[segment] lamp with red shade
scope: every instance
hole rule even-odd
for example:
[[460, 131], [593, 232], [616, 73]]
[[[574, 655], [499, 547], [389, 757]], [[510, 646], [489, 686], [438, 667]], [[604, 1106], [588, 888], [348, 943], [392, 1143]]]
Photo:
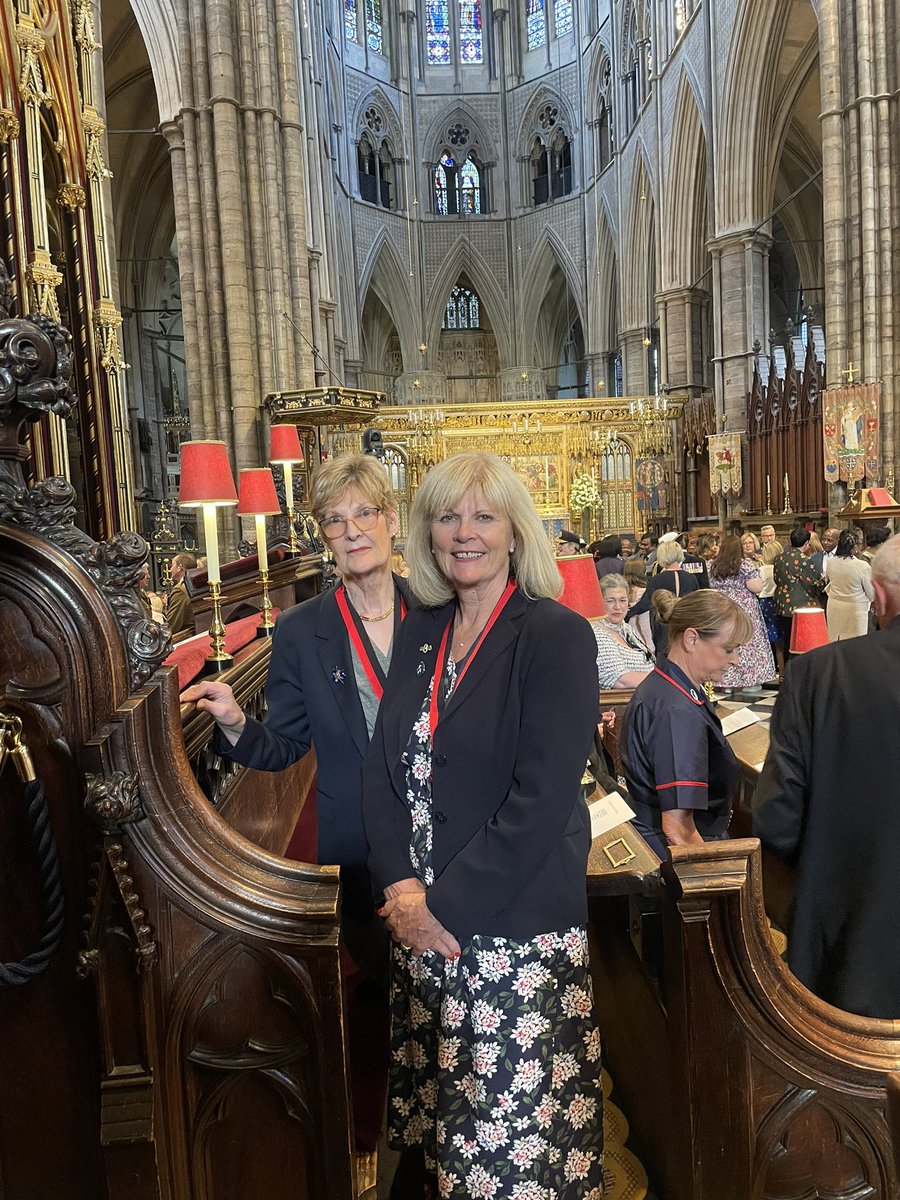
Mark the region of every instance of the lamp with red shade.
[[795, 610], [792, 616], [791, 635], [789, 650], [793, 654], [805, 653], [829, 642], [825, 612], [822, 608], [809, 607]]
[[271, 469], [266, 467], [243, 469], [239, 472], [239, 495], [237, 513], [241, 516], [255, 516], [257, 552], [262, 590], [262, 620], [257, 627], [257, 637], [272, 637], [275, 625], [271, 615], [272, 607], [269, 595], [269, 577], [266, 532], [266, 516], [277, 515], [281, 512]]
[[221, 583], [216, 508], [237, 505], [237, 497], [226, 445], [221, 440], [184, 441], [180, 446], [181, 468], [178, 502], [181, 507], [202, 508], [203, 514], [207, 571], [213, 614], [209, 631], [212, 641], [211, 652], [206, 661], [206, 673], [219, 672], [230, 666], [233, 657], [225, 651], [225, 631], [221, 613]]
[[295, 517], [293, 483], [293, 465], [303, 465], [305, 458], [296, 425], [274, 425], [271, 429], [270, 455], [269, 460], [272, 464], [280, 464], [283, 468], [284, 474], [286, 511], [289, 524], [289, 544], [292, 555], [300, 552], [294, 522]]
[[563, 591], [559, 598], [560, 603], [590, 620], [604, 616], [606, 612], [593, 558], [586, 554], [557, 558], [557, 566], [563, 581]]

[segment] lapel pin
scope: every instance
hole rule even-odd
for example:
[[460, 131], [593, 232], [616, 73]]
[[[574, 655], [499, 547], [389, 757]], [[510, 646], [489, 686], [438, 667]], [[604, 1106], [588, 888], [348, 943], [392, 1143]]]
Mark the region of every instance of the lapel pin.
[[426, 642], [420, 648], [420, 653], [428, 653], [433, 649], [432, 645]]
[[339, 684], [344, 684], [346, 677], [345, 672], [337, 666], [335, 666], [332, 671], [332, 678], [334, 683]]
[[417, 675], [421, 675], [425, 673], [426, 668], [425, 663], [420, 661], [417, 667], [417, 672], [416, 670]]

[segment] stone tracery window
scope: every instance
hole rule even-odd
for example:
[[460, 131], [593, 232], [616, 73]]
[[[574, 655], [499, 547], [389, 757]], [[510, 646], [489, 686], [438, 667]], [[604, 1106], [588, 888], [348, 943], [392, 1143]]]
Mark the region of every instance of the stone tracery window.
[[535, 135], [531, 151], [532, 177], [532, 199], [535, 206], [542, 205], [552, 199], [557, 199], [570, 194], [573, 187], [572, 158], [571, 141], [559, 124], [559, 109], [557, 104], [549, 101], [539, 109], [535, 122]]
[[447, 152], [443, 154], [434, 171], [434, 212], [438, 215], [479, 215], [485, 210], [483, 171], [472, 152], [462, 161]]
[[554, 37], [559, 38], [572, 34], [574, 27], [574, 0], [525, 0], [525, 22], [527, 49], [532, 50], [545, 45], [550, 34], [548, 10], [552, 1], [553, 22], [552, 31]]
[[446, 308], [442, 326], [442, 330], [476, 329], [480, 328], [480, 300], [476, 293], [470, 288], [457, 285], [451, 292]]
[[452, 65], [455, 52], [462, 65], [478, 65], [484, 63], [483, 0], [425, 0], [426, 32], [426, 57], [429, 65]]
[[529, 51], [545, 44], [547, 35], [546, 24], [545, 0], [527, 0], [526, 20], [527, 46]]
[[555, 36], [559, 38], [572, 33], [574, 25], [572, 0], [555, 0], [554, 13]]
[[597, 122], [597, 170], [602, 171], [611, 163], [614, 150], [613, 121], [613, 96], [611, 63], [608, 55], [604, 55], [599, 71], [600, 87]]
[[383, 17], [382, 0], [344, 0], [344, 32], [346, 40], [360, 44], [364, 44], [372, 51], [380, 54], [384, 52]]
[[385, 122], [381, 112], [377, 106], [373, 105], [366, 109], [364, 116], [365, 126], [357, 144], [358, 185], [360, 198], [365, 201], [392, 210], [395, 206], [393, 190], [394, 176], [394, 162], [390, 141], [381, 135]]
[[624, 81], [626, 127], [631, 128], [648, 96], [653, 69], [652, 12], [649, 0], [645, 0], [639, 9], [636, 2], [630, 8], [626, 35]]

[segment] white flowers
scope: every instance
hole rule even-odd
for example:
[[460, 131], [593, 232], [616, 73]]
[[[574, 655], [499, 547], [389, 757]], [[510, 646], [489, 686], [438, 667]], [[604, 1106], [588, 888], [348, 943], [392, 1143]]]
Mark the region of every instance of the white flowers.
[[468, 1189], [468, 1195], [479, 1200], [488, 1200], [498, 1194], [502, 1185], [501, 1180], [497, 1177], [489, 1173], [477, 1164], [466, 1176], [466, 1185]]
[[504, 950], [479, 950], [476, 954], [479, 966], [479, 970], [490, 982], [497, 982], [502, 978], [509, 974], [512, 968], [512, 961], [509, 953]]
[[472, 1008], [472, 1025], [475, 1033], [491, 1033], [499, 1029], [503, 1019], [503, 1015], [500, 1010], [494, 1007], [487, 1002], [479, 999], [474, 1004]]
[[519, 968], [515, 979], [512, 984], [513, 989], [521, 998], [530, 998], [536, 990], [544, 984], [549, 977], [549, 970], [539, 962], [530, 962]]
[[573, 984], [567, 984], [562, 999], [562, 1009], [565, 1016], [570, 1017], [586, 1017], [591, 1013], [592, 1005], [592, 1000], [590, 992]]
[[539, 1012], [532, 1011], [524, 1014], [518, 1018], [516, 1025], [511, 1035], [513, 1040], [524, 1049], [530, 1049], [537, 1037], [549, 1030], [551, 1022]]
[[496, 1072], [497, 1066], [497, 1060], [501, 1052], [501, 1046], [488, 1042], [477, 1042], [474, 1048], [472, 1060], [475, 1075], [491, 1078]]
[[597, 1098], [579, 1093], [571, 1101], [566, 1111], [566, 1119], [573, 1128], [579, 1129], [583, 1127], [594, 1118], [597, 1108]]

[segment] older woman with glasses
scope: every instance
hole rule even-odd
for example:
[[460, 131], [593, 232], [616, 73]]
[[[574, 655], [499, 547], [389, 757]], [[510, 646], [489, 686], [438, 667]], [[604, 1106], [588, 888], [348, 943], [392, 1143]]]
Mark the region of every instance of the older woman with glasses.
[[[405, 581], [391, 573], [392, 540], [398, 529], [398, 515], [385, 468], [373, 456], [355, 455], [335, 458], [314, 470], [311, 489], [311, 510], [333, 555], [341, 581], [339, 586], [282, 613], [277, 619], [266, 689], [268, 715], [264, 724], [243, 713], [228, 685], [207, 679], [187, 689], [181, 698], [211, 713], [218, 727], [214, 747], [225, 758], [259, 770], [279, 771], [300, 760], [314, 744], [317, 756], [318, 862], [341, 865], [342, 936], [348, 952], [366, 976], [380, 985], [386, 1008], [389, 970], [389, 941], [381, 921], [376, 918], [367, 867], [367, 848], [362, 815], [362, 765], [374, 727], [384, 686], [410, 596]], [[360, 1111], [354, 1092], [357, 1144], [362, 1153], [376, 1149], [384, 1106], [376, 1115]]]
[[637, 687], [653, 669], [654, 657], [641, 638], [625, 621], [630, 601], [628, 583], [621, 574], [608, 574], [599, 582], [606, 610], [606, 615], [592, 622], [598, 649], [597, 661], [600, 689], [627, 689]]

